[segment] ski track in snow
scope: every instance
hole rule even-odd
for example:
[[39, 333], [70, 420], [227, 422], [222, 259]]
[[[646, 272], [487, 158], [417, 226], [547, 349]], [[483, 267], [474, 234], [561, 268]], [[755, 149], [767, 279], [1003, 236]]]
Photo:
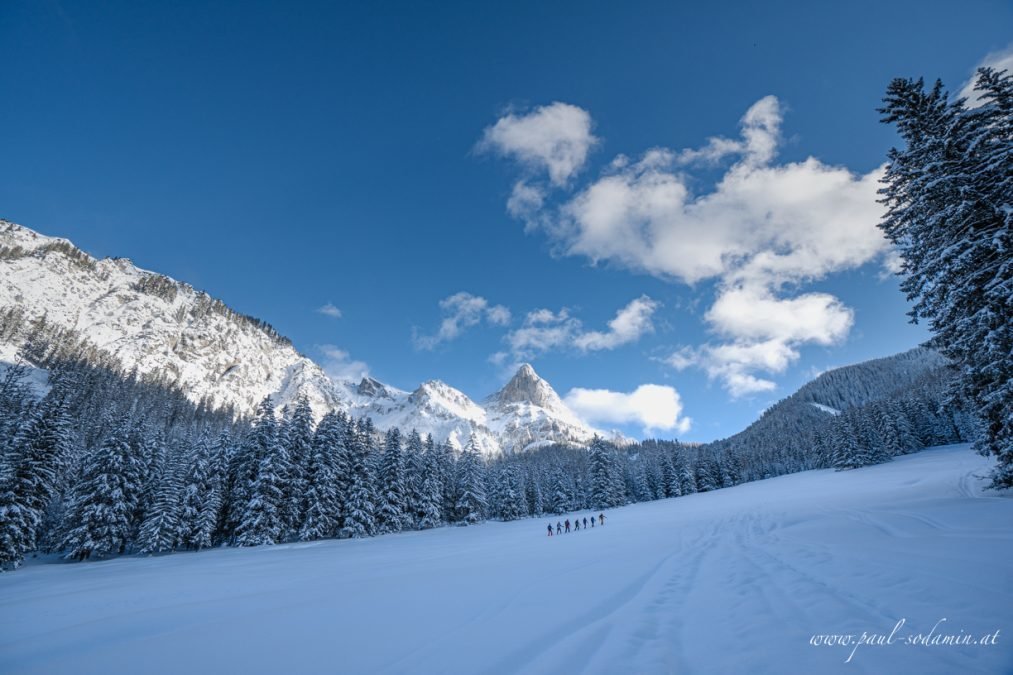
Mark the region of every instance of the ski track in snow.
[[[367, 540], [319, 542], [74, 564], [37, 559], [13, 574], [0, 575], [0, 673], [237, 673], [680, 673], [691, 672], [812, 673], [1013, 673], [1013, 532], [1013, 498], [981, 490], [990, 461], [959, 445], [904, 456], [884, 465], [847, 472], [818, 471], [786, 476], [708, 493], [610, 510], [605, 527], [548, 538], [544, 526], [566, 516], [394, 535]], [[810, 646], [810, 636], [819, 633], [888, 633], [901, 617], [907, 621], [903, 634], [926, 632], [942, 617], [945, 633], [1001, 631], [997, 647], [860, 646], [851, 663], [844, 663], [851, 648]]]

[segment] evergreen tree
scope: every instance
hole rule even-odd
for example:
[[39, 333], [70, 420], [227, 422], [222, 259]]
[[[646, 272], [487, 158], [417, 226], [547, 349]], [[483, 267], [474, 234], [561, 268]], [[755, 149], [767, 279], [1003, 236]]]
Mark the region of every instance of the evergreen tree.
[[442, 511], [445, 520], [450, 521], [456, 517], [456, 503], [457, 499], [455, 479], [456, 473], [456, 462], [453, 449], [448, 441], [435, 445], [435, 456], [436, 476], [442, 491]]
[[698, 492], [705, 492], [719, 488], [718, 478], [713, 471], [713, 463], [706, 457], [698, 457], [696, 472], [696, 488]]
[[435, 445], [429, 436], [422, 455], [421, 464], [421, 483], [417, 506], [417, 521], [419, 529], [428, 529], [440, 525], [443, 521], [443, 491], [440, 476], [439, 459]]
[[191, 448], [189, 463], [182, 480], [179, 518], [180, 546], [194, 550], [198, 550], [210, 547], [217, 523], [217, 515], [220, 510], [221, 498], [217, 480], [214, 474], [214, 452], [208, 435], [204, 431]]
[[546, 503], [547, 509], [549, 513], [558, 515], [568, 512], [571, 508], [571, 497], [569, 493], [563, 471], [559, 468], [555, 468], [552, 473], [550, 481], [550, 490], [548, 499]]
[[832, 464], [834, 468], [841, 470], [861, 467], [872, 463], [872, 455], [864, 445], [854, 422], [854, 415], [849, 412], [837, 417], [833, 426], [831, 434], [832, 454]]
[[284, 483], [290, 467], [287, 457], [284, 437], [279, 438], [279, 427], [268, 399], [261, 407], [260, 414], [252, 432], [249, 450], [255, 463], [252, 481], [247, 490], [248, 498], [243, 508], [241, 520], [237, 529], [237, 543], [241, 546], [253, 546], [278, 543], [283, 540], [286, 530], [285, 513], [290, 501], [286, 492]]
[[343, 513], [343, 524], [341, 532], [343, 537], [360, 538], [374, 535], [376, 529], [375, 514], [376, 495], [373, 487], [374, 479], [368, 428], [349, 422], [346, 438], [349, 446], [351, 462], [351, 477], [348, 496]]
[[499, 512], [499, 517], [505, 521], [515, 520], [526, 515], [525, 502], [518, 469], [514, 464], [506, 467], [500, 477]]
[[678, 472], [680, 476], [680, 491], [682, 495], [688, 495], [698, 492], [695, 476], [689, 465], [680, 454], [679, 459]]
[[661, 474], [664, 497], [675, 497], [681, 495], [681, 490], [680, 477], [677, 472], [669, 453], [662, 453], [661, 460]]
[[112, 425], [110, 434], [101, 445], [86, 457], [81, 478], [76, 486], [67, 514], [62, 547], [70, 558], [85, 560], [92, 556], [123, 553], [129, 542], [133, 526], [133, 519], [141, 493], [144, 468], [142, 460], [134, 454], [127, 440], [129, 419], [121, 418]]
[[223, 538], [220, 534], [223, 523], [228, 493], [227, 478], [232, 446], [231, 436], [228, 431], [222, 431], [210, 449], [208, 493], [200, 508], [195, 528], [191, 533], [191, 544], [198, 548], [210, 547]]
[[306, 474], [307, 486], [306, 499], [307, 509], [299, 538], [306, 541], [334, 537], [340, 528], [342, 503], [344, 495], [339, 494], [344, 482], [339, 477], [338, 460], [346, 456], [345, 430], [343, 421], [335, 412], [329, 412], [323, 417], [316, 430], [311, 448]]
[[286, 530], [293, 536], [301, 530], [308, 506], [306, 502], [308, 490], [307, 472], [313, 450], [312, 446], [314, 436], [312, 411], [306, 396], [300, 396], [297, 401], [290, 420], [286, 424], [286, 447], [288, 468], [284, 483], [285, 498], [284, 517]]
[[610, 507], [614, 505], [614, 499], [611, 470], [611, 464], [608, 452], [603, 441], [599, 436], [595, 435], [589, 448], [591, 480], [591, 507], [595, 509], [601, 509]]
[[411, 517], [409, 510], [405, 477], [405, 464], [401, 446], [401, 434], [395, 426], [387, 432], [382, 459], [380, 463], [378, 480], [379, 484], [376, 518], [378, 526], [377, 534], [395, 533], [410, 527]]
[[525, 483], [525, 496], [528, 513], [535, 516], [541, 515], [544, 512], [543, 507], [543, 501], [540, 477], [532, 471], [529, 471]]
[[654, 496], [649, 485], [648, 476], [650, 468], [645, 461], [638, 461], [633, 468], [631, 475], [631, 483], [629, 487], [629, 492], [635, 502], [640, 502], [652, 500]]
[[457, 522], [467, 525], [478, 523], [485, 519], [488, 505], [485, 485], [483, 460], [479, 454], [476, 439], [472, 434], [467, 446], [458, 460], [456, 470], [457, 501], [455, 506]]
[[409, 435], [405, 445], [403, 460], [404, 472], [405, 494], [407, 509], [406, 528], [415, 528], [422, 517], [423, 503], [427, 498], [423, 493], [424, 468], [423, 461], [424, 444], [419, 434], [413, 429]]
[[43, 405], [32, 408], [27, 422], [12, 443], [12, 450], [0, 468], [0, 569], [18, 567], [23, 559], [24, 553], [37, 549], [40, 530], [48, 507], [58, 494], [60, 482], [71, 452], [72, 440], [65, 392], [54, 388]]
[[183, 481], [180, 475], [184, 467], [180, 466], [182, 458], [177, 455], [173, 455], [165, 459], [166, 465], [159, 473], [160, 479], [144, 519], [141, 524], [137, 539], [139, 552], [146, 554], [171, 551], [182, 545], [185, 529], [182, 523], [182, 507]]
[[950, 100], [939, 81], [927, 92], [922, 80], [893, 80], [884, 99], [883, 122], [894, 124], [907, 147], [891, 150], [882, 192], [888, 212], [880, 225], [903, 259], [902, 289], [913, 302], [912, 321], [927, 320], [935, 335], [932, 344], [959, 366], [962, 390], [984, 422], [977, 447], [998, 457], [992, 485], [999, 488], [1013, 487], [1013, 415], [1009, 414], [1013, 393], [1013, 285], [1013, 190], [1010, 186], [1010, 167], [1013, 163], [1013, 76], [984, 67], [978, 73], [975, 87], [982, 104], [969, 109], [963, 100]]

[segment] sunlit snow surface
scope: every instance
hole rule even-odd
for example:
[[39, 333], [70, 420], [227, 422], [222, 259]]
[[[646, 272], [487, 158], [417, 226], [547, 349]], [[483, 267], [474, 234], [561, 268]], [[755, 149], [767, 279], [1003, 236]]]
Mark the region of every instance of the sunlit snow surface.
[[[1013, 499], [980, 490], [990, 462], [961, 445], [903, 457], [884, 465], [847, 472], [808, 472], [692, 496], [607, 511], [606, 527], [548, 538], [545, 518], [346, 541], [225, 550], [79, 564], [32, 561], [16, 573], [0, 575], [0, 672], [5, 673], [468, 673], [492, 672], [691, 673], [1013, 673]], [[850, 648], [810, 646], [813, 634], [887, 632], [903, 617], [902, 635], [924, 632], [945, 618], [937, 632], [1000, 633], [997, 646], [864, 646], [846, 663]]]

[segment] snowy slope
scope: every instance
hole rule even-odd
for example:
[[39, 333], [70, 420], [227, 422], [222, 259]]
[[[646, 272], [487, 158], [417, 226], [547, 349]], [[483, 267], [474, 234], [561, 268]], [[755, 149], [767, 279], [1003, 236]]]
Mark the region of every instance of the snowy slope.
[[241, 413], [250, 413], [266, 395], [275, 395], [282, 404], [301, 394], [307, 395], [317, 414], [341, 404], [337, 391], [320, 368], [258, 322], [238, 314], [191, 286], [135, 267], [126, 259], [96, 259], [75, 248], [67, 240], [42, 236], [26, 228], [0, 220], [0, 308], [19, 307], [30, 321], [45, 316], [47, 322], [70, 330], [114, 357], [127, 368], [136, 368], [140, 373], [159, 372], [183, 387], [194, 402], [207, 398], [217, 405], [232, 405]]
[[[0, 575], [0, 673], [86, 674], [115, 672], [481, 673], [1001, 673], [1013, 667], [1013, 582], [1008, 562], [1013, 556], [1013, 499], [982, 492], [979, 478], [991, 464], [962, 445], [926, 451], [853, 472], [807, 472], [676, 499], [640, 504], [608, 512], [605, 526], [548, 539], [541, 519], [347, 540], [73, 564], [31, 562], [17, 573]], [[1001, 630], [997, 646], [862, 646], [846, 664], [851, 648], [810, 645], [813, 634], [888, 632], [903, 618], [900, 636], [927, 632], [944, 617], [938, 632], [982, 634]]]
[[[354, 416], [369, 416], [378, 427], [384, 429], [396, 426], [406, 433], [414, 429], [424, 436], [428, 434], [441, 441], [448, 440], [455, 448], [463, 448], [473, 434], [480, 452], [493, 455], [501, 451], [500, 441], [485, 425], [486, 412], [463, 393], [438, 380], [427, 381], [410, 393], [377, 383], [373, 380], [364, 379], [357, 387], [357, 395], [350, 397]], [[373, 394], [378, 384], [383, 390]], [[362, 394], [364, 390], [371, 393]]]
[[818, 403], [811, 402], [810, 405], [815, 408], [822, 411], [835, 416], [840, 415], [841, 411], [837, 409]]
[[[369, 415], [380, 430], [396, 426], [463, 447], [473, 434], [483, 454], [520, 450], [534, 443], [556, 442], [586, 444], [596, 431], [579, 421], [529, 365], [521, 368], [515, 378], [484, 407], [443, 382], [431, 380], [409, 393], [368, 378], [358, 383], [330, 380], [319, 366], [295, 350], [290, 342], [264, 323], [236, 313], [221, 302], [182, 282], [137, 268], [125, 259], [95, 259], [63, 239], [46, 236], [0, 219], [0, 310], [16, 309], [24, 312], [26, 324], [43, 317], [49, 324], [63, 328], [114, 357], [126, 370], [160, 374], [181, 387], [195, 403], [207, 399], [215, 405], [231, 405], [242, 414], [251, 414], [264, 396], [271, 395], [279, 408], [305, 394], [318, 418], [330, 409], [340, 409], [358, 417]], [[10, 360], [19, 345], [0, 343], [0, 361]]]

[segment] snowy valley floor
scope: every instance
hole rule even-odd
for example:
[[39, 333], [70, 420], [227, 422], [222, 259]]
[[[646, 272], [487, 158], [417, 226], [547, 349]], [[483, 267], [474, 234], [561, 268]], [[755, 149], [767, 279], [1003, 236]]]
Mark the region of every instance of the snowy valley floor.
[[[546, 538], [546, 518], [404, 534], [359, 541], [333, 541], [242, 550], [231, 549], [80, 564], [36, 562], [0, 578], [0, 672], [5, 673], [438, 673], [675, 673], [697, 672], [804, 673], [1010, 673], [1013, 667], [1013, 498], [980, 491], [989, 462], [961, 446], [929, 450], [882, 465], [849, 472], [812, 471], [699, 495], [631, 506], [609, 512], [606, 527]], [[850, 648], [810, 645], [813, 634], [889, 633], [900, 619], [907, 620], [891, 646], [861, 646], [847, 664]], [[942, 618], [936, 633], [981, 635], [1001, 630], [995, 646], [902, 645], [900, 637], [929, 631]]]

